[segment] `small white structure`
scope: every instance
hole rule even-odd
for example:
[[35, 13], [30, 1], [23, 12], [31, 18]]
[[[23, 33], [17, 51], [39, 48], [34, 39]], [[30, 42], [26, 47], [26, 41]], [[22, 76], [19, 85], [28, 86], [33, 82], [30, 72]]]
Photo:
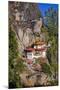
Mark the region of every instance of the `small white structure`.
[[27, 52], [27, 59], [33, 59], [33, 53], [31, 52]]
[[46, 58], [46, 52], [47, 48], [45, 43], [43, 42], [38, 43], [34, 44], [34, 45], [33, 49], [32, 47], [28, 47], [25, 49], [26, 53], [27, 60], [28, 59], [33, 61], [36, 57], [36, 59], [42, 57], [42, 58]]

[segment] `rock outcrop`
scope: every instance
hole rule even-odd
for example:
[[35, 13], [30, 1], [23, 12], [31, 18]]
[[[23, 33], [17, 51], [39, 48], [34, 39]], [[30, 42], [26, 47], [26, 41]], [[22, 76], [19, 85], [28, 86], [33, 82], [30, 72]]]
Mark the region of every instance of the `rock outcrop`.
[[[36, 33], [38, 34], [38, 38], [42, 40], [45, 39], [45, 35], [41, 34], [42, 21], [41, 17], [38, 21], [38, 18], [39, 18], [37, 14], [38, 12], [36, 4], [31, 4], [27, 3], [29, 4], [26, 3], [22, 4], [24, 3], [19, 3], [15, 2], [15, 3], [12, 2], [9, 9], [9, 16], [10, 16], [9, 18], [11, 22], [9, 23], [12, 23], [13, 29], [15, 31], [17, 38], [18, 42], [18, 46], [19, 52], [23, 57], [24, 52], [23, 54], [24, 50], [24, 48], [25, 48], [29, 46], [31, 46], [32, 43], [35, 42], [36, 36], [37, 36]], [[42, 63], [47, 63], [48, 65], [48, 60], [47, 58], [43, 60], [42, 58], [40, 63], [39, 65], [38, 63], [34, 69], [34, 67], [32, 68], [29, 67], [29, 65], [27, 65], [27, 72], [25, 74], [24, 72], [20, 74], [21, 82], [24, 86], [28, 87], [29, 85], [29, 87], [33, 86], [42, 85], [47, 85], [48, 80], [48, 76], [43, 72], [40, 72], [41, 70], [41, 65], [40, 64]], [[33, 74], [35, 75], [33, 75], [29, 78], [26, 77], [29, 76], [29, 73], [27, 73], [29, 70], [31, 74]], [[38, 71], [37, 73], [41, 73], [39, 75], [35, 74], [34, 73], [34, 72], [36, 73], [36, 71]], [[31, 25], [32, 23], [32, 20], [34, 20], [36, 21], [33, 21], [34, 25]], [[34, 19], [36, 19], [37, 17], [37, 20]], [[14, 4], [14, 8], [13, 6]]]

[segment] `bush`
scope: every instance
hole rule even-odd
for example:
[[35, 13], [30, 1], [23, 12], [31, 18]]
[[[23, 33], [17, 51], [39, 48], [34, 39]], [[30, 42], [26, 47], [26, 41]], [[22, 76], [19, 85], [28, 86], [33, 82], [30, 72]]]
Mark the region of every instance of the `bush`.
[[10, 25], [9, 30], [9, 88], [12, 87], [12, 88], [16, 86], [15, 84], [16, 84], [14, 80], [15, 79], [14, 75], [15, 77], [15, 71], [14, 73], [15, 68], [14, 64], [14, 60], [17, 59], [18, 55], [18, 45], [15, 33], [12, 29]]
[[58, 80], [53, 80], [55, 81], [49, 81], [49, 82], [52, 87], [54, 84], [54, 86], [58, 85]]
[[45, 63], [43, 64], [42, 65], [42, 71], [47, 74], [50, 75], [52, 74], [50, 68], [51, 67], [47, 64]]

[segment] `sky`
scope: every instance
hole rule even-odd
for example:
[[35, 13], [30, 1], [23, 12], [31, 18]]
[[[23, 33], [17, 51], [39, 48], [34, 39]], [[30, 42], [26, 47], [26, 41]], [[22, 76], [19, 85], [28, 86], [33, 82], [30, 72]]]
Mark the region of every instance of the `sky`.
[[56, 10], [58, 10], [58, 4], [48, 4], [38, 3], [38, 7], [40, 10], [43, 16], [45, 16], [45, 12], [48, 8], [52, 7]]

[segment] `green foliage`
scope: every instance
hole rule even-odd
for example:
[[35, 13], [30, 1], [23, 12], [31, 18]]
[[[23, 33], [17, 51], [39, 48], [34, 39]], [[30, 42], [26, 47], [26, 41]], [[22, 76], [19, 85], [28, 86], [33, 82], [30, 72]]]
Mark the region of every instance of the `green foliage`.
[[47, 51], [47, 56], [50, 63], [55, 62], [57, 62], [57, 48], [58, 46], [56, 42], [56, 38], [54, 36], [50, 36], [49, 38], [49, 42], [51, 45], [51, 46]]
[[49, 38], [48, 28], [45, 26], [44, 25], [41, 29], [41, 32], [45, 34], [45, 41], [48, 42]]
[[9, 59], [10, 61], [16, 58], [17, 58], [18, 54], [18, 46], [16, 36], [14, 30], [13, 32], [10, 26], [9, 35]]
[[[21, 87], [20, 78], [18, 73], [16, 76], [16, 72], [15, 69], [17, 68], [15, 64], [17, 60], [19, 52], [18, 51], [18, 45], [15, 32], [13, 31], [11, 27], [9, 29], [9, 88], [12, 88]], [[22, 64], [22, 63], [21, 62], [21, 64]], [[18, 65], [17, 64], [17, 66], [18, 66]], [[19, 66], [19, 68], [20, 68], [20, 67]]]
[[53, 63], [52, 62], [51, 67], [53, 67], [55, 72], [56, 72], [58, 68], [57, 63]]
[[54, 75], [54, 79], [57, 80], [58, 78], [58, 67], [57, 63], [51, 63], [51, 71], [52, 71]]
[[55, 34], [57, 34], [58, 24], [58, 12], [51, 7], [52, 8], [49, 8], [46, 12], [46, 24], [49, 29], [49, 33], [50, 35]]
[[54, 84], [54, 86], [58, 85], [58, 80], [53, 80], [55, 81], [49, 81], [49, 82], [52, 87]]
[[14, 81], [15, 83], [14, 78], [15, 80], [14, 75], [15, 75], [14, 68], [14, 60], [17, 59], [18, 55], [18, 46], [15, 33], [12, 29], [10, 24], [9, 31], [9, 87], [15, 87], [15, 85]]
[[24, 62], [21, 57], [19, 60], [18, 59], [15, 67], [15, 71], [19, 73], [19, 74], [23, 72], [24, 71], [26, 66], [25, 66], [23, 62]]
[[11, 88], [22, 87], [22, 85], [20, 81], [20, 76], [19, 76], [21, 72], [24, 72], [22, 71], [26, 69], [24, 69], [25, 67], [23, 63], [23, 61], [20, 57], [18, 61], [18, 58], [19, 57], [18, 54], [19, 54], [18, 49], [18, 45], [15, 32], [13, 31], [11, 27], [9, 29], [9, 88]]
[[47, 74], [50, 75], [52, 74], [50, 68], [51, 67], [47, 64], [45, 63], [43, 64], [42, 65], [42, 71]]
[[45, 23], [48, 29], [49, 37], [48, 42], [50, 42], [51, 46], [48, 50], [47, 52], [47, 56], [50, 63], [55, 62], [57, 62], [57, 55], [58, 41], [58, 14], [56, 10], [55, 11], [52, 7], [50, 8], [46, 11], [46, 23]]
[[16, 88], [21, 88], [22, 86], [20, 77], [18, 72], [19, 71], [15, 72], [14, 79], [16, 87], [15, 85]]
[[14, 79], [16, 84], [16, 87], [20, 88], [23, 87], [21, 83], [20, 74], [21, 73], [24, 71], [25, 71], [25, 64], [24, 66], [23, 61], [20, 57], [20, 59], [17, 59], [16, 64], [14, 70], [15, 74], [14, 78], [16, 79]]
[[14, 58], [15, 60], [18, 56], [18, 48], [17, 50], [18, 47], [16, 37], [14, 31], [13, 33], [11, 26], [9, 29], [9, 81], [13, 80], [11, 79], [14, 78]]

